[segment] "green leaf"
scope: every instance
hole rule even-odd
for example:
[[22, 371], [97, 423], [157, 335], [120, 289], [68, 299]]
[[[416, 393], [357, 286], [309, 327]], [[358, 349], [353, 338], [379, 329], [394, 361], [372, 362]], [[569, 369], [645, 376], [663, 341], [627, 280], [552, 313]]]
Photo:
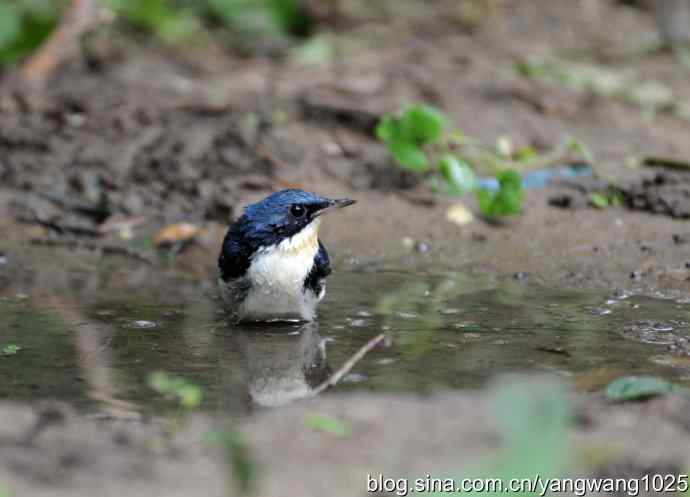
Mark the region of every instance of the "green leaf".
[[339, 437], [345, 437], [350, 435], [351, 431], [350, 427], [341, 421], [324, 415], [311, 415], [305, 419], [306, 426], [315, 430], [328, 432]]
[[9, 3], [4, 0], [0, 0], [0, 48], [4, 48], [14, 41], [19, 35], [21, 27], [21, 15], [12, 4]]
[[201, 404], [203, 396], [202, 390], [199, 386], [195, 385], [180, 377], [172, 376], [162, 371], [158, 371], [149, 375], [148, 380], [149, 387], [165, 397], [172, 399], [176, 399], [180, 406], [189, 409], [193, 409], [197, 407]]
[[[57, 21], [57, 13], [52, 17], [46, 15], [46, 11], [39, 15], [34, 15], [33, 11], [28, 10], [25, 12], [17, 10], [17, 21], [20, 22], [19, 30], [10, 40], [7, 36], [4, 43], [0, 43], [0, 63], [11, 63], [29, 54], [41, 45], [53, 29]], [[13, 28], [8, 28], [9, 24], [14, 22], [5, 17], [8, 14], [0, 8], [0, 29], [3, 33], [0, 37], [9, 35]], [[4, 0], [0, 0], [0, 5], [3, 6], [9, 5]], [[6, 27], [4, 23], [8, 23]]]
[[441, 138], [446, 121], [446, 118], [437, 110], [429, 106], [423, 105], [411, 105], [403, 113], [400, 119], [402, 135], [405, 139], [411, 140], [420, 145], [436, 142]]
[[534, 159], [539, 155], [535, 148], [530, 146], [524, 146], [516, 151], [514, 155], [514, 160], [520, 162], [525, 163], [530, 161]]
[[334, 50], [333, 44], [328, 38], [321, 36], [316, 36], [311, 38], [303, 44], [294, 49], [295, 59], [301, 64], [306, 65], [316, 65], [325, 63], [329, 61], [333, 58]]
[[490, 218], [501, 216], [516, 214], [520, 213], [523, 194], [520, 175], [516, 171], [510, 170], [503, 170], [496, 175], [499, 182], [499, 192], [493, 192], [482, 189], [477, 192], [478, 202], [481, 210], [484, 215]]
[[609, 399], [618, 401], [637, 400], [666, 394], [677, 391], [685, 391], [684, 387], [653, 376], [630, 376], [620, 378], [615, 380], [609, 384], [606, 390], [606, 394]]
[[498, 178], [502, 191], [503, 189], [516, 190], [521, 190], [521, 177], [519, 173], [513, 170], [506, 170], [500, 171], [497, 175], [497, 180]]
[[567, 468], [570, 458], [566, 434], [572, 419], [573, 408], [564, 385], [560, 383], [545, 383], [536, 385], [518, 377], [514, 379], [507, 377], [496, 389], [491, 402], [492, 411], [499, 421], [505, 446], [504, 452], [498, 467], [492, 469], [492, 473], [499, 474], [506, 478], [527, 478], [534, 474], [550, 477], [556, 477]]
[[491, 216], [493, 200], [495, 196], [495, 193], [489, 190], [485, 189], [481, 189], [477, 191], [477, 197], [480, 209], [483, 214], [490, 217]]
[[265, 7], [271, 19], [276, 27], [284, 33], [299, 36], [307, 36], [313, 29], [314, 20], [309, 14], [307, 9], [302, 8], [300, 0], [265, 0]]
[[238, 486], [241, 491], [246, 494], [250, 493], [256, 480], [257, 466], [247, 443], [242, 435], [236, 432], [232, 432], [225, 440], [226, 452], [233, 470], [233, 474]]
[[451, 154], [444, 154], [438, 161], [437, 166], [446, 184], [448, 191], [453, 194], [462, 195], [474, 189], [476, 185], [476, 178], [473, 170], [466, 162]]
[[171, 43], [176, 43], [182, 41], [191, 39], [194, 34], [198, 32], [200, 27], [198, 18], [189, 13], [177, 13], [163, 19], [155, 27], [155, 33], [164, 41]]
[[167, 0], [104, 0], [105, 4], [114, 12], [131, 23], [154, 33], [166, 42], [175, 43], [190, 39], [199, 31], [199, 19], [191, 10], [175, 6]]
[[568, 150], [577, 154], [588, 163], [594, 162], [594, 158], [592, 153], [588, 147], [585, 144], [573, 137], [569, 137], [566, 141], [566, 146]]
[[204, 442], [208, 445], [214, 446], [221, 445], [225, 450], [228, 462], [232, 470], [233, 478], [241, 494], [244, 495], [251, 494], [254, 489], [254, 485], [257, 478], [257, 464], [252, 454], [249, 446], [243, 434], [235, 430], [215, 430], [204, 433]]
[[416, 145], [412, 143], [401, 140], [395, 140], [389, 143], [389, 147], [392, 154], [398, 163], [403, 167], [409, 170], [419, 172], [425, 172], [429, 166], [429, 162], [427, 157], [423, 150]]
[[23, 348], [14, 344], [9, 344], [4, 347], [3, 347], [1, 351], [2, 355], [7, 356], [16, 355]]
[[148, 379], [148, 386], [157, 392], [165, 394], [169, 392], [171, 388], [171, 382], [169, 377], [166, 373], [158, 371], [151, 374]]
[[608, 197], [602, 193], [596, 192], [591, 192], [589, 195], [589, 200], [592, 205], [597, 208], [601, 209], [609, 207], [610, 203]]
[[202, 392], [201, 388], [196, 385], [186, 384], [178, 388], [177, 394], [180, 400], [180, 404], [184, 407], [188, 409], [192, 409], [197, 407], [201, 404], [202, 400]]
[[400, 131], [398, 121], [393, 116], [389, 115], [385, 115], [379, 122], [376, 128], [375, 132], [378, 139], [387, 144], [400, 136]]

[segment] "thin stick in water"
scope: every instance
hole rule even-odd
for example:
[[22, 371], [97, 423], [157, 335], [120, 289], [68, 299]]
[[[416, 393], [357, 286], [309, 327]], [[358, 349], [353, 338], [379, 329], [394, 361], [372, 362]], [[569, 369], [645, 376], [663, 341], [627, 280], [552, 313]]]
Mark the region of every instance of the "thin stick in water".
[[380, 334], [370, 340], [355, 353], [349, 360], [344, 363], [342, 367], [312, 391], [312, 396], [317, 396], [325, 390], [336, 385], [344, 376], [348, 374], [359, 361], [370, 351], [385, 339], [385, 334]]

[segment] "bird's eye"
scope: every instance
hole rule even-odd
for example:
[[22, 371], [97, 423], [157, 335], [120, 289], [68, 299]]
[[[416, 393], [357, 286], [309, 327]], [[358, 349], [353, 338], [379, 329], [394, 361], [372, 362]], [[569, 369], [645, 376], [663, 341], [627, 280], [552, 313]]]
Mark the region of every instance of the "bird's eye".
[[293, 216], [298, 218], [303, 216], [304, 215], [306, 211], [304, 207], [300, 205], [292, 205], [290, 208], [290, 212]]

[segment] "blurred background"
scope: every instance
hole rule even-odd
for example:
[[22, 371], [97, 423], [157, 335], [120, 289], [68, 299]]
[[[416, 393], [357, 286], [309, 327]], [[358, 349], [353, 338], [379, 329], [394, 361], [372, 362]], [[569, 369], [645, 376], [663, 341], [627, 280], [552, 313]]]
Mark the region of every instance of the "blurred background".
[[[0, 0], [0, 397], [25, 404], [0, 403], [0, 495], [39, 495], [47, 483], [69, 495], [194, 495], [210, 486], [206, 495], [240, 495], [255, 480], [261, 495], [359, 495], [371, 467], [397, 477], [449, 468], [493, 476], [678, 474], [690, 467], [687, 388], [690, 384], [690, 228], [690, 0]], [[228, 225], [246, 205], [282, 188], [300, 188], [359, 202], [325, 221], [320, 233], [335, 267], [317, 324], [254, 329], [228, 322], [216, 302], [217, 255]], [[229, 471], [206, 444], [211, 418], [235, 424], [214, 435], [239, 487], [226, 486]], [[276, 406], [321, 394], [324, 379], [350, 362], [327, 396], [284, 408]], [[551, 380], [514, 382], [493, 377], [508, 372], [537, 373]], [[40, 401], [56, 398], [76, 408], [44, 408]], [[486, 466], [473, 465], [485, 453], [499, 456]], [[130, 475], [139, 475], [139, 494], [130, 492]], [[650, 403], [618, 403], [660, 396]]]
[[[687, 153], [686, 127], [689, 117], [688, 3], [682, 0], [636, 1], [580, 0], [535, 4], [506, 0], [433, 1], [277, 0], [132, 1], [126, 0], [1, 0], [0, 5], [0, 59], [2, 79], [1, 177], [4, 200], [19, 220], [36, 219], [75, 230], [99, 231], [106, 221], [143, 216], [163, 222], [228, 222], [245, 202], [282, 186], [302, 186], [314, 189], [398, 192], [422, 203], [438, 200], [433, 191], [459, 196], [485, 184], [474, 181], [510, 168], [523, 175], [526, 171], [586, 162], [604, 177], [626, 175], [650, 157], [681, 161]], [[444, 123], [441, 147], [426, 147], [422, 163], [401, 156], [406, 145], [387, 138], [375, 129], [385, 116], [399, 117], [414, 104], [425, 104]], [[617, 202], [606, 191], [593, 202]], [[484, 202], [481, 213], [494, 216]]]

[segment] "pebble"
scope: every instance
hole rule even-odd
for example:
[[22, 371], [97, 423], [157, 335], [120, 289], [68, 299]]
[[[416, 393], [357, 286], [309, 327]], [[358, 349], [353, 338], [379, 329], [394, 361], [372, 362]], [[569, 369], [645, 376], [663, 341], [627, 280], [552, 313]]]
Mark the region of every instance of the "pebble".
[[345, 376], [342, 381], [346, 383], [360, 383], [365, 381], [369, 378], [367, 376], [362, 374], [356, 373], [352, 373]]
[[367, 326], [369, 322], [365, 319], [354, 319], [350, 321], [350, 326], [353, 327], [365, 327]]
[[132, 323], [133, 327], [141, 329], [146, 329], [155, 328], [157, 325], [157, 323], [152, 321], [142, 320], [137, 320]]
[[451, 315], [460, 313], [460, 309], [452, 308], [445, 308], [440, 311], [441, 314], [447, 315]]

